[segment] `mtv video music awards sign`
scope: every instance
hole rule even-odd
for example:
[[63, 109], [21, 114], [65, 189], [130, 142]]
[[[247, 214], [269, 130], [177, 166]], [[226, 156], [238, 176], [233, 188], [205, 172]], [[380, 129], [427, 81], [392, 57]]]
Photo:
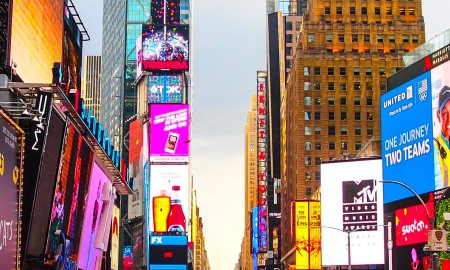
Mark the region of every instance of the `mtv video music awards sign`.
[[[444, 107], [450, 99], [450, 77], [445, 75], [450, 73], [450, 61], [432, 69], [388, 92], [381, 97], [381, 134], [383, 169], [383, 178], [387, 180], [396, 180], [404, 183], [420, 194], [436, 190], [448, 185], [449, 179], [450, 152], [448, 148], [448, 140], [450, 133], [446, 123], [448, 116], [447, 110], [450, 110], [450, 101], [448, 107]], [[411, 196], [410, 191], [398, 185], [386, 184], [384, 202], [386, 203]], [[435, 169], [442, 172], [435, 175]], [[449, 151], [449, 157], [446, 156]]]

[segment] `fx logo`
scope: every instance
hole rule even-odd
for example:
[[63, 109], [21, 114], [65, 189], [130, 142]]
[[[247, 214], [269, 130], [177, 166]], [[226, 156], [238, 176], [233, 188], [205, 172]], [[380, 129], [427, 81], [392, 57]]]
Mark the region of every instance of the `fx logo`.
[[151, 239], [151, 243], [153, 244], [157, 243], [155, 244], [162, 244], [162, 237], [154, 237]]

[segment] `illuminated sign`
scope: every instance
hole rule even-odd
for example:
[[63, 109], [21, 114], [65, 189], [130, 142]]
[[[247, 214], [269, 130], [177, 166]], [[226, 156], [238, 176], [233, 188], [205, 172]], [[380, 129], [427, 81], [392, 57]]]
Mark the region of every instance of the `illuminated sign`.
[[257, 267], [257, 253], [259, 249], [258, 245], [259, 245], [258, 239], [259, 239], [258, 235], [259, 229], [258, 230], [259, 220], [258, 218], [259, 210], [257, 206], [252, 208], [252, 249], [253, 267], [254, 265], [253, 269], [256, 269]]
[[259, 239], [259, 244], [258, 246], [260, 251], [267, 251], [268, 246], [267, 229], [267, 153], [267, 136], [266, 134], [268, 129], [267, 116], [266, 110], [268, 105], [266, 98], [267, 97], [266, 76], [263, 72], [258, 72], [257, 87], [257, 131], [258, 135], [257, 144], [258, 161], [257, 165], [258, 169], [258, 191], [259, 221], [259, 233], [258, 231]]
[[[413, 206], [399, 209], [395, 210], [395, 230], [396, 246], [401, 246], [414, 244], [421, 243], [426, 243], [428, 240], [428, 232], [431, 228], [430, 222], [428, 218], [427, 213], [423, 205], [422, 204]], [[425, 203], [429, 213], [434, 213], [434, 203], [432, 202]]]
[[150, 250], [149, 269], [187, 269], [187, 236], [150, 236]]
[[120, 208], [116, 206], [114, 206], [113, 213], [112, 225], [112, 230], [111, 235], [112, 233], [111, 242], [111, 269], [116, 270], [120, 269], [119, 268], [119, 229], [121, 225], [120, 220]]
[[183, 99], [183, 79], [182, 75], [148, 75], [148, 103], [182, 103]]
[[189, 71], [189, 25], [145, 25], [144, 23], [142, 33], [142, 71], [149, 71], [174, 70], [181, 71]]
[[144, 178], [143, 167], [144, 163], [143, 158], [143, 142], [144, 136], [142, 120], [141, 119], [137, 119], [130, 123], [129, 144], [129, 175], [133, 180], [132, 191], [133, 189], [133, 194], [129, 196], [128, 203], [128, 217], [130, 220], [134, 219], [143, 215], [143, 176]]
[[150, 104], [150, 139], [151, 143], [150, 148], [150, 162], [189, 162], [189, 142], [190, 114], [189, 105], [183, 104]]
[[180, 24], [180, 0], [153, 0], [151, 4], [151, 17], [154, 24]]

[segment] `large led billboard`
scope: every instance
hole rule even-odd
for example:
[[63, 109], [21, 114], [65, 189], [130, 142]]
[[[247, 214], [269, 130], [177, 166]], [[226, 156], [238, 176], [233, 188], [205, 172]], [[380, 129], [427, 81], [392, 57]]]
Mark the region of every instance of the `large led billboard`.
[[151, 16], [153, 24], [171, 24], [175, 25], [180, 23], [180, 0], [153, 0], [151, 4]]
[[149, 269], [174, 269], [172, 270], [181, 269], [187, 269], [187, 236], [151, 236], [149, 240], [150, 242], [150, 254]]
[[362, 159], [336, 162], [326, 162], [321, 165], [321, 199], [322, 229], [322, 264], [326, 266], [333, 265], [348, 265], [348, 231], [350, 231], [350, 245], [351, 261], [353, 265], [384, 264], [384, 252], [386, 248], [384, 241], [383, 206], [383, 189], [379, 181], [382, 180], [382, 159]]
[[[420, 243], [426, 243], [428, 239], [428, 232], [432, 227], [428, 218], [427, 211], [422, 204], [402, 208], [395, 210], [395, 232], [396, 246], [402, 246], [415, 244]], [[425, 204], [427, 208], [430, 215], [434, 215], [434, 202], [427, 202]]]
[[[139, 118], [130, 123], [129, 144], [129, 176], [132, 181], [132, 186], [133, 194], [129, 196], [128, 205], [128, 217], [130, 220], [134, 219], [143, 215], [143, 181], [144, 173], [143, 168], [144, 160], [143, 162], [144, 157], [143, 138], [144, 138], [143, 127], [143, 121]], [[147, 149], [144, 150], [148, 151]]]
[[145, 213], [150, 217], [149, 232], [168, 233], [182, 233], [187, 231], [186, 221], [189, 217], [189, 165], [150, 165], [150, 184], [149, 213]]
[[252, 249], [251, 249], [253, 265], [253, 269], [256, 270], [257, 268], [257, 252], [259, 249], [258, 244], [259, 246], [258, 235], [259, 230], [258, 227], [258, 220], [259, 210], [257, 206], [256, 206], [252, 208]]
[[[383, 179], [388, 180], [394, 180], [402, 182], [419, 194], [436, 190], [448, 186], [450, 172], [449, 168], [450, 162], [449, 138], [450, 134], [448, 113], [450, 109], [450, 75], [450, 62], [445, 62], [402, 84], [381, 96], [381, 135], [383, 167]], [[385, 190], [384, 199], [385, 203], [405, 198], [412, 194], [409, 190], [399, 185], [385, 184]]]
[[101, 168], [94, 162], [88, 188], [86, 200], [86, 204], [82, 226], [78, 256], [78, 268], [88, 270], [94, 269], [97, 270], [101, 264], [103, 252], [107, 248], [112, 220], [114, 203], [114, 189], [111, 182]]
[[115, 205], [114, 204], [113, 214], [111, 236], [111, 269], [116, 270], [120, 269], [119, 268], [119, 234], [121, 223], [121, 221], [120, 208]]
[[295, 235], [295, 246], [296, 244], [295, 261], [296, 269], [322, 269], [321, 258], [321, 208], [320, 201], [296, 201], [293, 205], [293, 211], [295, 223], [291, 225], [294, 227]]
[[184, 71], [189, 71], [189, 25], [150, 25], [144, 24], [142, 31], [142, 71], [159, 71], [163, 70]]
[[150, 161], [153, 162], [189, 162], [189, 142], [190, 114], [189, 105], [185, 104], [150, 104], [150, 111]]
[[23, 131], [0, 109], [0, 126], [1, 130], [0, 137], [0, 181], [1, 185], [0, 194], [1, 198], [0, 209], [0, 234], [1, 238], [0, 245], [0, 269], [10, 270], [17, 269], [19, 265], [18, 258], [18, 240], [20, 236], [19, 230], [20, 204], [19, 190], [22, 183], [22, 160], [24, 141]]
[[147, 89], [148, 87], [148, 103], [182, 103], [183, 99], [183, 78], [181, 74], [171, 74], [167, 75], [161, 74], [163, 75], [149, 75]]

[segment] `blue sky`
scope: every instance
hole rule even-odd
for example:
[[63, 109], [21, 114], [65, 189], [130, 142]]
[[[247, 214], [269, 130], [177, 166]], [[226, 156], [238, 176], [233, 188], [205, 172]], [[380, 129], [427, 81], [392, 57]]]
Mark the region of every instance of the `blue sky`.
[[[256, 93], [256, 70], [266, 70], [265, 57], [266, 50], [265, 17], [265, 1], [249, 0], [230, 0], [226, 1], [214, 0], [194, 0], [194, 39], [192, 43], [194, 50], [192, 70], [193, 86], [192, 167], [193, 181], [197, 192], [200, 214], [203, 218], [206, 247], [212, 270], [232, 270], [237, 261], [241, 247], [241, 242], [244, 232], [244, 130], [251, 94]], [[72, 0], [91, 38], [84, 46], [84, 55], [100, 55], [101, 51], [102, 0]], [[446, 17], [450, 8], [450, 0], [422, 0], [423, 14], [425, 19], [427, 40], [450, 28], [450, 22]]]

